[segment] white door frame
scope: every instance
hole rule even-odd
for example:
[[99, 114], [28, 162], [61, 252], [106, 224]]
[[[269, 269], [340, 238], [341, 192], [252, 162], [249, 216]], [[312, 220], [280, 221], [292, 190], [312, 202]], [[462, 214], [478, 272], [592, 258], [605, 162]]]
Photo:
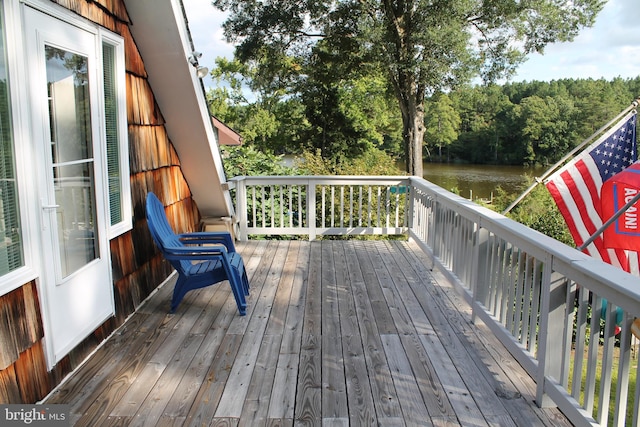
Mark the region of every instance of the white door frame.
[[[35, 10], [23, 5], [23, 20], [25, 31], [25, 51], [28, 59], [30, 103], [34, 152], [38, 158], [34, 160], [34, 180], [37, 184], [39, 205], [40, 231], [34, 237], [40, 239], [41, 265], [39, 278], [47, 360], [50, 368], [115, 313], [107, 223], [106, 192], [103, 169], [105, 152], [102, 145], [98, 86], [102, 80], [98, 73], [99, 39], [96, 34]], [[80, 268], [65, 273], [60, 269], [59, 242], [66, 236], [58, 236], [58, 220], [62, 214], [58, 211], [54, 186], [49, 101], [47, 93], [45, 57], [45, 45], [87, 57], [91, 124], [90, 132], [93, 154], [86, 164], [93, 172], [93, 177], [95, 212], [93, 216], [93, 228], [99, 256]], [[57, 171], [73, 165], [58, 166]], [[58, 189], [62, 186], [57, 179]]]

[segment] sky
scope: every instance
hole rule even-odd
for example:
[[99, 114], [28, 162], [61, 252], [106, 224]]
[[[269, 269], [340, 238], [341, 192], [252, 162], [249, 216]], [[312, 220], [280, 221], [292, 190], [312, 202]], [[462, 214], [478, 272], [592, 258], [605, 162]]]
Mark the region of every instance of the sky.
[[[544, 55], [532, 54], [510, 81], [548, 81], [565, 78], [603, 78], [610, 80], [617, 77], [634, 78], [640, 75], [640, 3], [636, 0], [609, 0], [599, 14], [593, 27], [582, 29], [579, 35], [570, 43], [558, 43], [546, 46]], [[217, 56], [233, 57], [233, 47], [225, 42], [221, 25], [226, 15], [213, 7], [210, 0], [183, 0], [196, 50], [203, 53], [199, 61], [200, 65], [211, 68]], [[212, 78], [207, 76], [204, 80], [205, 87], [213, 85]]]

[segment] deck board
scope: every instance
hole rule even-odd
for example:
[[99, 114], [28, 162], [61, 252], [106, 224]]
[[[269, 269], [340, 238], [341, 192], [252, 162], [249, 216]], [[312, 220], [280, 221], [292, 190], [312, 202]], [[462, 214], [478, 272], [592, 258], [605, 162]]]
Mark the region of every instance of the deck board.
[[571, 425], [556, 408], [539, 408], [534, 404], [535, 384], [482, 323], [473, 323], [469, 306], [444, 277], [431, 269], [430, 260], [412, 243], [397, 241], [253, 241], [236, 245], [244, 258], [251, 287], [246, 317], [239, 316], [228, 283], [190, 292], [173, 315], [168, 313], [173, 281], [168, 282], [146, 302], [136, 314], [46, 399], [46, 403], [68, 403], [71, 408], [71, 418], [77, 426], [125, 425], [130, 426], [284, 426], [303, 425], [326, 426], [370, 425], [393, 426], [418, 425], [451, 426], [523, 425], [542, 426]]

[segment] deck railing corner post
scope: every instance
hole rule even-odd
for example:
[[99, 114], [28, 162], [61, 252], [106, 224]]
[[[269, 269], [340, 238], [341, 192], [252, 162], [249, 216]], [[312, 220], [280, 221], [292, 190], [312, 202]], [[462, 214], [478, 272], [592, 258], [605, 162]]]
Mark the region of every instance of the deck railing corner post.
[[309, 240], [312, 241], [316, 239], [316, 232], [317, 234], [316, 225], [316, 185], [314, 180], [308, 178], [307, 183], [307, 216], [309, 235]]
[[413, 230], [414, 224], [414, 219], [417, 214], [415, 210], [415, 198], [416, 196], [415, 187], [412, 180], [410, 179], [406, 182], [409, 189], [408, 194], [408, 203], [406, 216], [407, 226], [408, 230]]
[[248, 221], [248, 217], [246, 190], [246, 179], [238, 179], [235, 181], [236, 185], [236, 212], [238, 216], [237, 220], [238, 222], [238, 235], [237, 237], [239, 241], [247, 241], [248, 239], [247, 233]]

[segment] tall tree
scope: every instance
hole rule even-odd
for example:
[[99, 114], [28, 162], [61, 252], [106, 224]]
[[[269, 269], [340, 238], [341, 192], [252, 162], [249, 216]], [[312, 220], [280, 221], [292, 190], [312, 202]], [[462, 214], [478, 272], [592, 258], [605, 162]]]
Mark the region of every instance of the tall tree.
[[426, 104], [427, 117], [425, 121], [425, 136], [427, 144], [435, 145], [438, 149], [438, 155], [440, 160], [442, 160], [442, 147], [446, 147], [450, 145], [457, 139], [461, 122], [460, 116], [453, 106], [452, 102], [447, 94], [439, 93], [431, 101]]
[[278, 76], [282, 74], [272, 65], [281, 64], [286, 56], [300, 58], [301, 64], [313, 55], [316, 42], [321, 38], [334, 51], [334, 59], [344, 65], [336, 70], [344, 71], [370, 66], [385, 70], [398, 102], [402, 117], [407, 171], [414, 175], [422, 176], [422, 148], [424, 133], [424, 101], [426, 95], [447, 89], [478, 75], [489, 81], [512, 73], [530, 51], [542, 52], [547, 43], [572, 40], [582, 26], [591, 26], [606, 0], [291, 0], [213, 0], [214, 6], [231, 13], [224, 25], [226, 37], [237, 44], [236, 55], [242, 61], [255, 60], [264, 71], [260, 74]]

